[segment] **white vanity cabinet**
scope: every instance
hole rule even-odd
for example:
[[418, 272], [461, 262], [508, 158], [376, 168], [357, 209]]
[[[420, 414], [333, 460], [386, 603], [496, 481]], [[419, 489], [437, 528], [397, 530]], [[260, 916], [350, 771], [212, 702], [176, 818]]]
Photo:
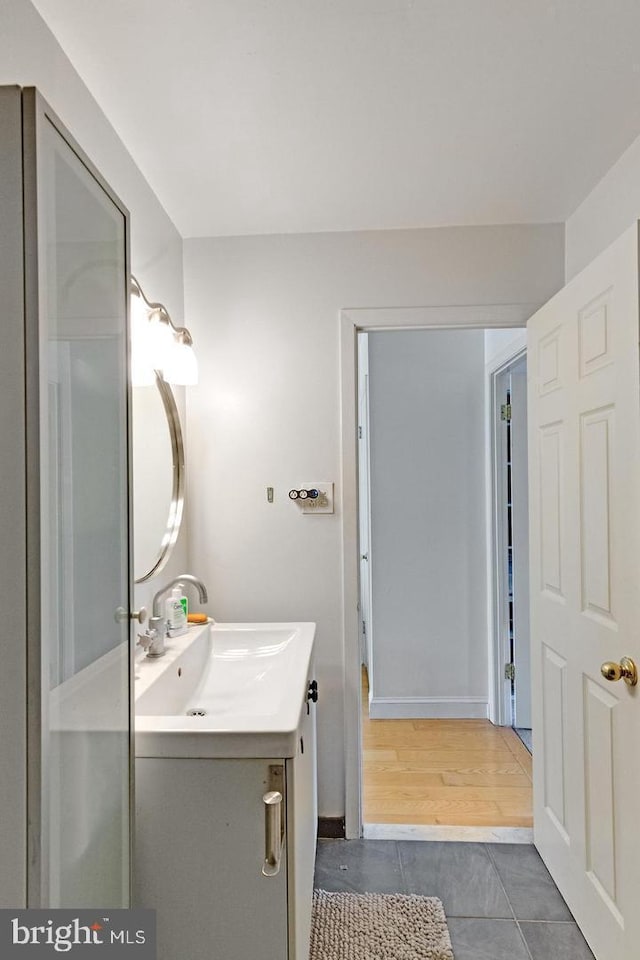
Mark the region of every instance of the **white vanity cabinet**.
[[[308, 697], [302, 711], [296, 756], [287, 760], [285, 774], [288, 799], [287, 810], [287, 835], [289, 839], [287, 861], [289, 899], [288, 960], [304, 960], [308, 959], [317, 833], [317, 775], [316, 752], [316, 717], [315, 702]], [[309, 689], [314, 681], [309, 677]]]
[[[297, 733], [295, 756], [266, 758], [144, 757], [136, 758], [136, 903], [157, 910], [158, 960], [253, 960], [308, 960], [317, 821], [315, 703], [304, 694]], [[267, 876], [263, 872], [268, 835], [264, 795], [277, 788], [283, 795], [282, 820], [284, 842], [279, 873]]]

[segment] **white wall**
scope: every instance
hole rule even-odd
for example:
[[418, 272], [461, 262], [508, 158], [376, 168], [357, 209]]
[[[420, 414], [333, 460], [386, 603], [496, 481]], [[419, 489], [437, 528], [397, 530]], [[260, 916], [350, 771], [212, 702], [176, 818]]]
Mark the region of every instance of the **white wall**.
[[372, 585], [373, 685], [370, 708], [372, 717], [487, 717], [487, 634], [484, 399], [485, 393], [484, 330], [435, 330], [369, 333], [371, 524], [370, 556]]
[[[183, 318], [182, 239], [106, 117], [80, 78], [64, 52], [32, 4], [26, 0], [4, 0], [0, 36], [0, 83], [37, 87], [130, 211], [131, 215], [131, 266], [151, 300], [163, 301], [176, 321]], [[174, 559], [161, 577], [167, 578], [174, 573], [182, 572], [187, 560], [187, 543], [185, 532], [177, 544]], [[139, 605], [147, 604], [156, 584], [152, 583], [136, 589], [135, 603]], [[184, 414], [184, 388], [177, 390], [179, 406]]]
[[628, 228], [633, 221], [640, 218], [640, 137], [638, 137], [622, 155], [566, 222], [566, 279], [569, 280]]
[[182, 273], [182, 241], [176, 229], [105, 115], [84, 84], [55, 38], [29, 0], [4, 0], [2, 7], [2, 29], [0, 33], [0, 83], [36, 86], [130, 210], [132, 222], [132, 265], [144, 286], [148, 285], [153, 296], [165, 302], [169, 309], [181, 317], [183, 308]]
[[[210, 586], [210, 609], [218, 619], [307, 619], [316, 620], [319, 691], [319, 760], [320, 814], [329, 817], [344, 814], [342, 579], [340, 517], [304, 517], [287, 498], [288, 489], [301, 481], [338, 480], [340, 473], [339, 395], [339, 312], [341, 308], [526, 302], [540, 304], [562, 286], [564, 269], [563, 225], [450, 229], [187, 240], [185, 244], [186, 311], [200, 360], [200, 385], [188, 392], [190, 543], [192, 567]], [[265, 486], [275, 486], [275, 504], [266, 503]]]

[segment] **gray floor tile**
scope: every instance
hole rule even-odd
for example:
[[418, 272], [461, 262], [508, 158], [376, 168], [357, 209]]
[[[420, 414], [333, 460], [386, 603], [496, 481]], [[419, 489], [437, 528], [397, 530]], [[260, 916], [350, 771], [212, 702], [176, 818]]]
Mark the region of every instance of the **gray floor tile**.
[[315, 887], [334, 892], [341, 891], [383, 893], [406, 893], [404, 885], [395, 841], [345, 840], [319, 840], [316, 860]]
[[593, 960], [593, 955], [582, 934], [575, 923], [523, 922], [521, 926], [522, 932], [529, 948], [533, 960]]
[[[486, 919], [474, 919], [452, 918], [448, 922], [455, 960], [529, 960], [529, 956], [515, 921]], [[555, 955], [549, 954], [544, 960], [558, 960]]]
[[483, 845], [463, 842], [458, 843], [419, 841], [402, 841], [397, 844], [408, 893], [437, 896], [442, 900], [447, 917], [512, 918], [513, 915], [497, 874]]
[[539, 855], [533, 845], [521, 844], [489, 844], [488, 849], [498, 871], [516, 918], [520, 920], [537, 920], [556, 921], [573, 920], [572, 916]]

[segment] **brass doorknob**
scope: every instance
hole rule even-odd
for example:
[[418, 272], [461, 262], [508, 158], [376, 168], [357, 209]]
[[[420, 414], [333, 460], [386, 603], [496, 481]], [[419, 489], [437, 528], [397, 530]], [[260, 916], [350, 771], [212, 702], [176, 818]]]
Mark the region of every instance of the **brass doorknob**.
[[635, 663], [630, 657], [623, 657], [619, 664], [614, 662], [606, 662], [601, 665], [601, 673], [606, 680], [613, 682], [623, 679], [630, 686], [635, 686], [638, 682], [638, 671]]

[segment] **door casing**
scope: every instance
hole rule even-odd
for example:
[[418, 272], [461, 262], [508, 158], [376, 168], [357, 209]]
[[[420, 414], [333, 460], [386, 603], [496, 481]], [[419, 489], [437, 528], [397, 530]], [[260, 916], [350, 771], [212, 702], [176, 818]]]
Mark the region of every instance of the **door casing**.
[[[506, 535], [504, 515], [505, 499], [503, 476], [505, 454], [499, 433], [500, 406], [504, 401], [501, 377], [525, 358], [527, 354], [526, 347], [519, 349], [510, 357], [502, 360], [490, 373], [489, 427], [491, 440], [490, 452], [491, 468], [490, 488], [492, 501], [491, 549], [491, 561], [490, 565], [491, 585], [490, 595], [492, 599], [495, 649], [494, 654], [495, 675], [490, 680], [494, 687], [494, 711], [490, 719], [498, 725], [513, 726], [511, 703], [510, 684], [505, 680], [504, 667], [510, 660], [510, 652], [504, 620], [504, 611], [508, 586], [505, 566], [503, 560], [506, 544]], [[526, 446], [527, 438], [525, 430], [523, 440]]]
[[359, 522], [360, 590], [360, 617], [362, 629], [362, 656], [367, 668], [370, 695], [373, 688], [373, 632], [371, 602], [371, 567], [372, 563], [371, 548], [370, 475], [369, 385], [368, 360], [368, 334], [362, 332], [358, 338], [358, 419], [358, 473], [359, 489], [358, 500]]
[[[470, 306], [427, 306], [404, 308], [345, 309], [340, 312], [341, 462], [342, 500], [341, 508], [343, 567], [343, 670], [345, 774], [345, 835], [349, 840], [362, 836], [361, 704], [361, 687], [360, 674], [361, 658], [359, 605], [358, 508], [358, 440], [357, 337], [359, 332], [389, 330], [506, 328], [523, 327], [538, 305], [529, 303]], [[487, 638], [490, 665], [494, 663], [493, 622], [488, 625]], [[487, 511], [491, 510], [488, 496]], [[486, 521], [490, 525], [490, 512]]]

